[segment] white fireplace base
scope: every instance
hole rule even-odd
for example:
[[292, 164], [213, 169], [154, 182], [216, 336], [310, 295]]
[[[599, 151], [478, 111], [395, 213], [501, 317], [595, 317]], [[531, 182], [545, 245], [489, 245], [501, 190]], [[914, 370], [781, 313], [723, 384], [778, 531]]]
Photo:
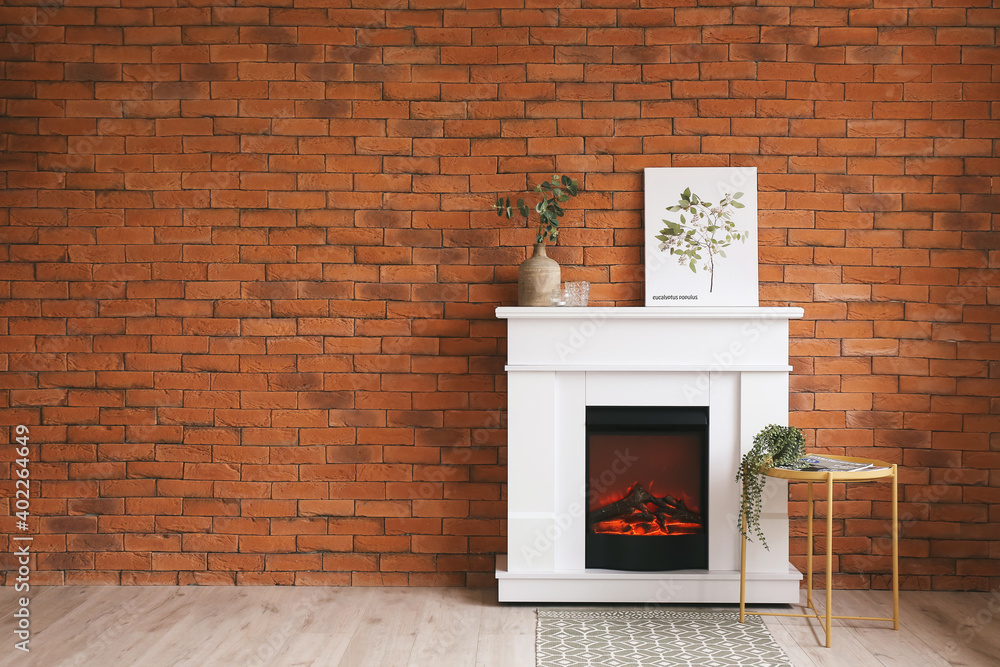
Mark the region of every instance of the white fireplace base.
[[[534, 573], [509, 573], [506, 556], [498, 556], [496, 574], [499, 587], [499, 600], [505, 602], [562, 603], [654, 603], [659, 604], [682, 603], [739, 603], [740, 571], [683, 570], [668, 572], [630, 572], [596, 569]], [[799, 602], [799, 584], [803, 575], [790, 565], [786, 573], [748, 573], [746, 589], [747, 599], [754, 603], [781, 604]]]
[[[800, 308], [497, 308], [497, 316], [508, 320], [508, 554], [497, 566], [500, 602], [615, 602], [738, 603], [740, 538], [735, 523], [739, 505], [739, 488], [734, 479], [741, 455], [750, 448], [753, 436], [768, 423], [786, 423], [788, 406], [788, 319], [804, 315]], [[584, 565], [586, 518], [585, 412], [587, 406], [707, 406], [709, 410], [709, 562], [706, 570], [635, 572], [588, 569]], [[748, 545], [748, 603], [797, 603], [800, 575], [788, 562], [787, 482], [771, 479], [760, 520], [771, 550], [754, 543]]]

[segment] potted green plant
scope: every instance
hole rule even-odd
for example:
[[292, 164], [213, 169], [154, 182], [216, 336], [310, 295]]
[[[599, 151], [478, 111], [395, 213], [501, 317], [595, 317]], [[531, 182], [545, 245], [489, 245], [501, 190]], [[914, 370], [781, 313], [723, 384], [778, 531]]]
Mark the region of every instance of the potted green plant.
[[778, 466], [801, 468], [799, 461], [804, 454], [804, 436], [800, 430], [793, 426], [782, 426], [771, 423], [754, 436], [752, 448], [743, 456], [736, 478], [736, 482], [742, 482], [740, 511], [738, 522], [739, 533], [752, 540], [751, 534], [759, 538], [765, 549], [769, 549], [760, 526], [760, 521], [765, 485], [768, 478], [764, 473], [771, 467]]
[[550, 181], [544, 181], [535, 186], [532, 191], [541, 196], [532, 208], [523, 198], [516, 199], [516, 205], [512, 204], [510, 197], [498, 196], [493, 208], [499, 216], [512, 219], [516, 211], [530, 223], [533, 211], [538, 215], [538, 230], [532, 256], [520, 265], [518, 273], [518, 306], [549, 306], [551, 293], [560, 287], [561, 273], [558, 263], [546, 255], [546, 241], [557, 242], [559, 221], [565, 212], [561, 205], [579, 193], [578, 181], [564, 175], [553, 175]]

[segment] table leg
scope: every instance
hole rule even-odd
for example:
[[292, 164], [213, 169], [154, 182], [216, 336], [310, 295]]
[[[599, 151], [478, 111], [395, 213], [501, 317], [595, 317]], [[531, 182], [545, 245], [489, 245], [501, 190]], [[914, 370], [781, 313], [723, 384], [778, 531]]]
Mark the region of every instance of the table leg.
[[897, 465], [893, 463], [892, 470], [892, 554], [893, 606], [893, 614], [894, 630], [899, 630], [899, 579], [898, 544], [898, 490]]
[[[745, 594], [746, 572], [746, 561], [747, 539], [745, 534], [741, 534], [741, 568], [740, 591], [740, 605], [739, 622], [743, 624], [745, 617]], [[743, 523], [744, 531], [746, 528], [746, 514], [744, 510], [743, 517]]]
[[813, 482], [808, 480], [807, 485], [807, 552], [806, 556], [807, 562], [807, 607], [814, 609], [813, 602], [813, 592], [812, 588], [813, 570], [813, 514], [814, 510], [813, 487]]
[[832, 543], [833, 525], [832, 521], [833, 513], [833, 472], [827, 473], [827, 483], [826, 552], [826, 647], [831, 647], [832, 629]]

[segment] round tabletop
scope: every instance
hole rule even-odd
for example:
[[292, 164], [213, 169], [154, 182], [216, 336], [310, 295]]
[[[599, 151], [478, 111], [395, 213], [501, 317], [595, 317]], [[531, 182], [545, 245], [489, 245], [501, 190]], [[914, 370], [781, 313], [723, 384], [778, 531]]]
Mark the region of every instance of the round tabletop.
[[834, 481], [862, 481], [882, 478], [893, 475], [893, 464], [879, 460], [864, 458], [822, 454], [825, 458], [854, 463], [867, 464], [874, 467], [861, 470], [849, 471], [796, 470], [781, 468], [770, 468], [763, 472], [766, 476], [797, 481], [826, 481], [832, 471]]

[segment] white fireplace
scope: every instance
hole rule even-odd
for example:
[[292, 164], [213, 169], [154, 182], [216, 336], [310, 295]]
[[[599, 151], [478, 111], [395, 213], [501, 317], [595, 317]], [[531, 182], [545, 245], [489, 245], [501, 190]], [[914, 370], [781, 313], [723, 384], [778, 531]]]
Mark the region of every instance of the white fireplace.
[[[736, 525], [740, 490], [735, 477], [741, 455], [751, 447], [753, 435], [769, 423], [788, 423], [788, 319], [803, 317], [801, 308], [732, 307], [508, 308], [497, 308], [497, 318], [508, 319], [508, 557], [498, 557], [499, 600], [514, 602], [587, 602], [738, 603], [740, 540]], [[587, 514], [585, 422], [588, 406], [707, 407], [710, 420], [708, 442], [708, 569], [641, 572], [587, 568], [584, 561]], [[775, 478], [769, 481], [761, 521], [771, 551], [754, 542], [748, 545], [747, 601], [751, 603], [797, 603], [800, 574], [788, 562], [787, 484]]]

